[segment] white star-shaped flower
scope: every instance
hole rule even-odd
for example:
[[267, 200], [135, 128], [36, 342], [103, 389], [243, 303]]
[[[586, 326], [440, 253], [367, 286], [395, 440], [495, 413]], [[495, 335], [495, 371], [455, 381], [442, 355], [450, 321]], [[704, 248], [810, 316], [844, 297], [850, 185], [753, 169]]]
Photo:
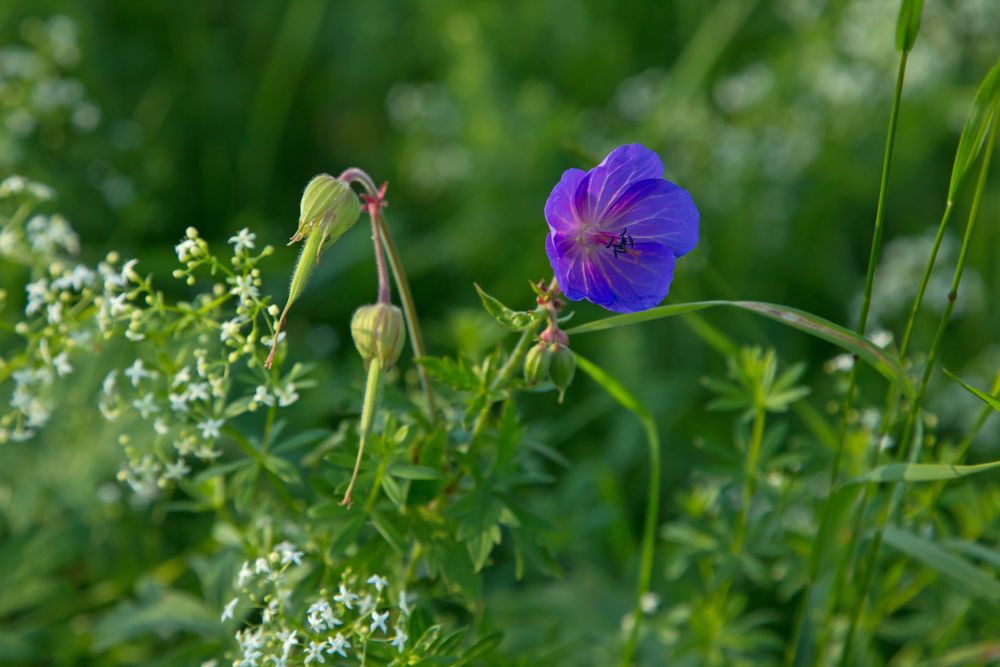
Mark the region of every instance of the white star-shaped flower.
[[376, 610], [372, 612], [371, 617], [370, 632], [374, 633], [377, 629], [382, 631], [384, 634], [387, 633], [386, 622], [389, 617], [389, 611], [381, 612]]
[[228, 242], [234, 244], [234, 253], [239, 254], [241, 251], [255, 248], [254, 243], [256, 238], [255, 234], [250, 232], [247, 228], [243, 228], [235, 235], [228, 240]]
[[395, 625], [395, 635], [391, 641], [390, 644], [397, 648], [398, 652], [402, 653], [408, 638], [408, 636], [399, 625]]
[[388, 580], [377, 574], [373, 574], [367, 581], [368, 584], [374, 586], [378, 592], [382, 592], [388, 584]]
[[234, 618], [234, 612], [239, 600], [238, 596], [229, 601], [225, 606], [223, 612], [221, 616], [220, 622], [224, 622], [228, 619]]
[[334, 598], [334, 600], [344, 605], [348, 609], [352, 609], [353, 602], [359, 597], [347, 589], [344, 584], [340, 584], [339, 588], [339, 592]]
[[332, 639], [328, 639], [328, 653], [336, 653], [343, 657], [347, 657], [346, 649], [350, 648], [350, 644], [340, 632]]

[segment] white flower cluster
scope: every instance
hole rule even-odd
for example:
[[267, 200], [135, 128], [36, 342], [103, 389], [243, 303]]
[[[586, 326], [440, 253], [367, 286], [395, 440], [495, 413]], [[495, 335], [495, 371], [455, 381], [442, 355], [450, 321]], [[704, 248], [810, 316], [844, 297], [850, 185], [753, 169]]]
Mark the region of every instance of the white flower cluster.
[[301, 580], [292, 568], [309, 568], [313, 565], [295, 545], [286, 541], [276, 545], [267, 555], [243, 563], [236, 577], [236, 587], [239, 593], [224, 606], [220, 619], [223, 623], [252, 617], [250, 606], [260, 611], [260, 624], [255, 627], [242, 627], [234, 633], [240, 656], [233, 665], [248, 667], [324, 664], [330, 658], [352, 658], [366, 655], [374, 643], [383, 643], [400, 655], [406, 650], [409, 638], [405, 627], [412, 611], [412, 600], [403, 589], [398, 592], [395, 606], [387, 604], [389, 580], [373, 573], [357, 593], [352, 590], [362, 578], [349, 571], [345, 572], [335, 595], [323, 589], [303, 612], [292, 602], [294, 582]]
[[[119, 265], [119, 257], [114, 252], [93, 268], [78, 263], [71, 257], [79, 251], [78, 237], [63, 216], [36, 214], [37, 208], [55, 195], [48, 186], [14, 175], [0, 181], [0, 262], [30, 277], [25, 286], [23, 315], [15, 315], [12, 331], [24, 341], [8, 357], [0, 359], [0, 392], [4, 391], [7, 379], [12, 381], [7, 413], [0, 413], [0, 443], [10, 440], [19, 441], [30, 439], [48, 421], [57, 391], [56, 381], [70, 375], [74, 369], [74, 356], [94, 348], [98, 341], [111, 338], [118, 323], [127, 321], [133, 307], [130, 302], [137, 279], [134, 260]], [[0, 294], [0, 308], [9, 304], [7, 294]]]
[[[77, 355], [104, 347], [129, 349], [129, 362], [106, 374], [96, 402], [104, 418], [119, 424], [126, 459], [118, 475], [141, 500], [155, 497], [161, 488], [186, 478], [199, 463], [211, 462], [222, 454], [219, 444], [229, 421], [248, 410], [285, 408], [299, 400], [299, 390], [309, 385], [299, 365], [284, 375], [264, 369], [263, 360], [270, 345], [279, 309], [259, 294], [260, 272], [256, 265], [274, 250], [268, 245], [255, 254], [255, 235], [245, 228], [229, 239], [234, 252], [227, 258], [217, 257], [195, 228], [189, 228], [176, 250], [182, 265], [173, 275], [191, 286], [209, 284], [189, 302], [170, 303], [153, 285], [151, 277], [139, 275], [136, 260], [122, 261], [114, 252], [92, 269], [71, 259], [79, 250], [79, 239], [63, 216], [38, 214], [38, 207], [54, 196], [51, 188], [15, 175], [0, 181], [0, 261], [26, 274], [23, 313], [14, 312], [11, 327], [20, 340], [9, 357], [0, 358], [0, 400], [6, 399], [8, 410], [0, 413], [0, 442], [29, 440], [49, 419], [61, 381], [74, 372]], [[13, 300], [0, 291], [0, 312]]]

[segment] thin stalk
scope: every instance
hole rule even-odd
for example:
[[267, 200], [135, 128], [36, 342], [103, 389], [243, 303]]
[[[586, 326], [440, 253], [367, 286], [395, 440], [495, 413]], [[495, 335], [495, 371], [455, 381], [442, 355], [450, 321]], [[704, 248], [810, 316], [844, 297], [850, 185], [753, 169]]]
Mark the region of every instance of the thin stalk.
[[[889, 176], [897, 129], [901, 98], [909, 51], [904, 50], [900, 55], [885, 145], [873, 236], [866, 275], [864, 294], [856, 331], [860, 336], [865, 334], [870, 313], [875, 273], [879, 255], [884, 226]], [[847, 392], [844, 400], [837, 446], [832, 464], [829, 488], [824, 499], [821, 514], [824, 520], [829, 520], [833, 490], [840, 472], [846, 440], [848, 416], [853, 403], [856, 385], [856, 362], [851, 370]], [[805, 608], [818, 575], [820, 555], [815, 548], [811, 550], [808, 577], [802, 593], [802, 598], [793, 635], [795, 639], [786, 655], [786, 665], [794, 665], [805, 616]]]
[[742, 507], [737, 522], [731, 549], [732, 555], [739, 556], [742, 552], [745, 541], [746, 528], [750, 504], [756, 487], [758, 461], [765, 428], [766, 412], [762, 405], [756, 407], [751, 430], [751, 436], [745, 461], [744, 474], [744, 482], [742, 492]]
[[[908, 412], [897, 454], [897, 462], [905, 460], [907, 448], [935, 365], [939, 355], [945, 332], [957, 300], [958, 291], [964, 271], [975, 226], [981, 206], [997, 133], [999, 111], [991, 121], [983, 158], [963, 239], [950, 290], [947, 296], [948, 302], [938, 325], [916, 395]], [[850, 648], [871, 584], [885, 528], [894, 509], [890, 506], [880, 517], [876, 536], [866, 560], [866, 568], [861, 591], [853, 611], [840, 663], [846, 666]], [[894, 492], [899, 483], [893, 485]]]
[[[419, 359], [427, 355], [412, 293], [399, 253], [385, 219], [380, 209], [378, 216], [378, 230], [387, 255], [390, 268], [400, 296], [414, 357]], [[349, 168], [341, 173], [339, 177], [343, 181], [360, 183], [371, 198], [377, 196], [379, 191], [370, 175], [358, 168]], [[417, 370], [421, 383], [427, 409], [432, 419], [436, 421], [438, 416], [435, 398], [428, 373], [422, 365], [418, 364]]]
[[642, 598], [648, 593], [654, 562], [656, 529], [658, 521], [661, 467], [659, 434], [655, 421], [648, 417], [643, 417], [643, 421], [649, 452], [650, 477], [648, 487], [646, 512], [642, 540], [640, 565], [635, 604], [633, 610], [633, 623], [622, 654], [621, 667], [628, 667], [632, 664], [638, 644], [642, 614]]

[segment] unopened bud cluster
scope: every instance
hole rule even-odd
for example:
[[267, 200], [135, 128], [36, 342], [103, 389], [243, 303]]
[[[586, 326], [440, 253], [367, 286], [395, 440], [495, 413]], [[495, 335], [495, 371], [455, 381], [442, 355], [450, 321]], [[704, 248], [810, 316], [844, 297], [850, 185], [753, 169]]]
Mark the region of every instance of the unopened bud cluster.
[[556, 326], [551, 325], [540, 334], [539, 341], [525, 354], [524, 367], [524, 378], [531, 387], [549, 380], [560, 391], [559, 400], [562, 401], [565, 391], [571, 383], [575, 372], [576, 360], [568, 345], [568, 336]]

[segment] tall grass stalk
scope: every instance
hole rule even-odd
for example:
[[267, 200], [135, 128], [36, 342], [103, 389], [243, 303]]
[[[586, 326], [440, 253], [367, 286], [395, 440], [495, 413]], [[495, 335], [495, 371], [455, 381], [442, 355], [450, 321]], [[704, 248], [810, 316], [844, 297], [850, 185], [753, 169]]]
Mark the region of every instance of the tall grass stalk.
[[[909, 51], [905, 50], [900, 54], [884, 152], [874, 230], [866, 276], [863, 300], [856, 331], [860, 336], [865, 334], [870, 313], [875, 272], [878, 260], [884, 226], [889, 177], [901, 103], [901, 98]], [[840, 474], [848, 427], [848, 418], [853, 402], [856, 389], [857, 367], [855, 362], [850, 372], [848, 388], [843, 401], [837, 446], [830, 471], [830, 482], [823, 504], [820, 526], [825, 525], [830, 519], [832, 492]], [[796, 617], [792, 641], [786, 654], [786, 665], [794, 665], [806, 615], [808, 602], [818, 574], [821, 555], [814, 544], [810, 556], [807, 580]]]
[[[997, 132], [998, 114], [994, 113], [990, 126], [978, 179], [950, 289], [947, 296], [947, 305], [939, 321], [917, 392], [908, 412], [897, 452], [897, 462], [905, 461], [908, 451], [908, 444], [913, 432], [932, 373], [939, 355], [945, 332], [955, 305], [973, 234], [983, 198]], [[840, 664], [846, 667], [851, 648], [873, 579], [884, 534], [884, 530], [893, 513], [895, 503], [891, 503], [880, 516], [875, 537], [868, 553], [860, 591], [852, 612]], [[896, 489], [900, 483], [892, 484], [893, 497], [897, 498]]]

